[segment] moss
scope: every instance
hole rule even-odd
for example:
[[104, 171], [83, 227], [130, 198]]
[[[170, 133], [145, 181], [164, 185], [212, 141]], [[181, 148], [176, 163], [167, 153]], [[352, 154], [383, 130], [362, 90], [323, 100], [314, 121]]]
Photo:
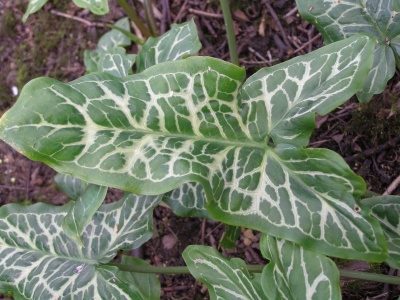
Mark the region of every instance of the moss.
[[358, 109], [353, 113], [350, 125], [347, 129], [347, 131], [351, 131], [363, 137], [370, 142], [371, 146], [387, 142], [389, 139], [400, 135], [400, 112], [399, 110], [400, 104], [398, 100], [398, 95], [392, 91], [387, 91], [384, 95], [376, 97], [368, 103], [360, 103]]

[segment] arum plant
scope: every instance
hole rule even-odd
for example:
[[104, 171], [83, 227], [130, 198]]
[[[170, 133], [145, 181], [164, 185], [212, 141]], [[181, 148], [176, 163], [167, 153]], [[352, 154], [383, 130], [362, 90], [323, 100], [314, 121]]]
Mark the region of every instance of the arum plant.
[[381, 1], [369, 0], [364, 1], [350, 0], [343, 1], [331, 0], [324, 1], [310, 0], [297, 0], [298, 9], [302, 17], [312, 23], [321, 33], [326, 44], [347, 38], [359, 33], [363, 33], [370, 34], [375, 39], [376, 43], [374, 54], [374, 64], [362, 88], [357, 94], [359, 101], [364, 102], [368, 102], [374, 94], [380, 94], [385, 88], [388, 80], [392, 78], [395, 72], [395, 66], [400, 67], [400, 17], [399, 13], [400, 11], [398, 1], [394, 0], [385, 0]]
[[[340, 298], [337, 267], [324, 255], [371, 261], [386, 261], [393, 266], [398, 260], [396, 213], [387, 219], [388, 205], [397, 205], [382, 198], [359, 201], [366, 189], [364, 180], [352, 172], [339, 155], [329, 150], [306, 148], [315, 125], [314, 114], [324, 115], [338, 107], [361, 88], [373, 64], [374, 40], [365, 35], [355, 35], [306, 55], [257, 72], [244, 82], [245, 70], [237, 66], [211, 57], [189, 57], [200, 49], [194, 21], [174, 26], [164, 36], [148, 39], [136, 57], [125, 55], [123, 37], [114, 43], [116, 32], [107, 33], [95, 51], [98, 55], [87, 54], [88, 74], [67, 84], [48, 78], [37, 78], [25, 86], [17, 102], [0, 120], [0, 138], [31, 159], [44, 162], [59, 172], [55, 180], [73, 201], [61, 207], [39, 204], [28, 206], [10, 204], [0, 208], [0, 288], [18, 298], [39, 299], [109, 298], [124, 299], [155, 299], [159, 297], [159, 284], [154, 276], [137, 274], [152, 269], [144, 261], [124, 257], [121, 263], [112, 262], [118, 249], [136, 249], [151, 237], [151, 212], [162, 200], [179, 214], [205, 217], [226, 223], [227, 231], [223, 245], [232, 246], [239, 233], [237, 227], [245, 227], [262, 232], [261, 253], [270, 261], [257, 275], [239, 259], [227, 259], [210, 247], [191, 245], [182, 253], [190, 272], [209, 288], [211, 299], [310, 299], [316, 297]], [[126, 191], [124, 198], [113, 204], [101, 205], [108, 186]], [[134, 61], [137, 73], [131, 74]]]

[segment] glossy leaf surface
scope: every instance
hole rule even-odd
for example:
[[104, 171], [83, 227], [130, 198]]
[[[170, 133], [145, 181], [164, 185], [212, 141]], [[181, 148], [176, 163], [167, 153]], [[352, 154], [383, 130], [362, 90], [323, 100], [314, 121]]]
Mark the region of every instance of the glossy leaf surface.
[[82, 238], [84, 247], [80, 247], [70, 240], [64, 233], [61, 226], [62, 220], [70, 209], [70, 204], [58, 207], [40, 203], [30, 206], [23, 206], [15, 204], [5, 205], [0, 208], [0, 282], [5, 286], [21, 294], [26, 299], [133, 299], [137, 289], [121, 277], [117, 268], [108, 266], [101, 266], [100, 263], [107, 263], [115, 256], [118, 249], [132, 249], [138, 247], [149, 239], [152, 235], [152, 210], [160, 201], [159, 196], [136, 196], [130, 195], [115, 203], [102, 206], [85, 228]]
[[371, 209], [371, 215], [377, 219], [381, 225], [384, 233], [388, 248], [389, 257], [386, 261], [391, 267], [396, 269], [400, 269], [400, 196], [382, 196], [380, 197], [376, 197], [363, 200], [362, 203]]
[[[41, 160], [62, 173], [70, 173], [84, 180], [101, 185], [111, 186], [139, 194], [162, 194], [188, 182], [198, 182], [203, 186], [208, 200], [207, 209], [213, 217], [228, 224], [255, 229], [299, 243], [308, 249], [313, 249], [328, 255], [369, 260], [383, 260], [387, 255], [382, 233], [378, 223], [367, 215], [354, 211], [356, 199], [365, 192], [365, 182], [353, 173], [340, 156], [329, 150], [304, 148], [315, 125], [314, 113], [325, 114], [344, 102], [359, 89], [372, 64], [373, 41], [364, 36], [356, 36], [348, 40], [332, 44], [313, 53], [258, 72], [249, 78], [243, 86], [244, 70], [228, 63], [207, 57], [195, 57], [173, 62], [161, 63], [135, 75], [119, 78], [104, 74], [89, 75], [67, 84], [49, 79], [38, 79], [27, 85], [16, 105], [4, 115], [0, 122], [1, 138], [33, 160]], [[270, 138], [276, 145], [269, 145]]]
[[247, 270], [245, 262], [238, 258], [229, 259], [223, 256], [215, 249], [211, 247], [195, 245], [197, 246], [188, 246], [182, 254], [183, 257], [192, 275], [199, 281], [203, 283], [207, 286], [211, 300], [222, 299], [240, 299], [265, 300], [266, 298], [260, 283], [260, 274], [250, 274]]
[[339, 282], [339, 272], [334, 262], [325, 256], [305, 249], [289, 241], [277, 239], [271, 236], [262, 235], [260, 249], [264, 256], [270, 260], [270, 261], [263, 271], [261, 280], [264, 291], [270, 300], [278, 300], [282, 299], [295, 300], [329, 299], [333, 300], [337, 299], [341, 299], [341, 294]]
[[323, 36], [326, 43], [329, 43], [347, 38], [359, 33], [366, 33], [372, 35], [376, 40], [376, 44], [374, 56], [374, 66], [366, 80], [361, 90], [357, 95], [360, 102], [366, 102], [370, 100], [374, 94], [380, 94], [385, 88], [388, 80], [393, 77], [395, 71], [396, 59], [398, 64], [399, 51], [398, 42], [400, 38], [400, 16], [398, 13], [398, 0], [383, 0], [379, 1], [373, 0], [360, 1], [356, 0], [348, 0], [344, 1], [330, 0], [323, 1], [315, 0], [297, 0], [298, 9], [302, 17], [316, 26]]

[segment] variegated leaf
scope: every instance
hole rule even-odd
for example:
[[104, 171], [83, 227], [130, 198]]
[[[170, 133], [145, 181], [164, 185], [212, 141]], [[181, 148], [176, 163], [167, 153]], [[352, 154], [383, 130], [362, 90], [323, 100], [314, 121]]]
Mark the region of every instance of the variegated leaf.
[[93, 13], [99, 15], [107, 14], [109, 12], [108, 1], [109, 0], [73, 0], [74, 3], [78, 6], [82, 8], [88, 9]]
[[357, 94], [359, 101], [366, 102], [370, 100], [374, 94], [380, 94], [385, 88], [388, 80], [393, 77], [395, 70], [394, 56], [400, 54], [397, 47], [391, 44], [391, 40], [398, 40], [400, 36], [400, 16], [396, 10], [398, 0], [367, 0], [363, 1], [355, 0], [347, 0], [343, 1], [333, 0], [319, 1], [321, 0], [296, 0], [300, 14], [305, 19], [312, 23], [322, 34], [326, 43], [330, 43], [336, 41], [347, 38], [359, 33], [366, 33], [371, 35], [376, 39], [375, 58], [374, 67], [364, 84], [360, 92]]
[[[178, 25], [173, 24], [170, 30], [158, 38], [150, 37], [142, 47], [137, 59], [137, 72], [141, 72], [145, 69], [162, 62], [179, 60], [186, 56], [197, 53], [201, 47], [195, 23], [193, 19], [192, 20]], [[173, 211], [176, 215], [185, 217], [188, 216], [213, 219], [205, 208], [206, 202], [206, 198], [204, 190], [200, 184], [194, 182], [190, 182], [182, 185], [166, 194], [163, 200]]]
[[[105, 67], [106, 71], [110, 68], [111, 74], [116, 75], [129, 73], [128, 71], [133, 65], [135, 56], [125, 54], [125, 51], [121, 48], [131, 44], [130, 38], [118, 30], [112, 29], [100, 38], [96, 49], [92, 50], [84, 50], [84, 62], [87, 72], [88, 73], [101, 72]], [[129, 18], [123, 18], [116, 22], [116, 26], [130, 32]]]
[[137, 72], [141, 72], [145, 69], [160, 63], [168, 61], [175, 61], [196, 53], [200, 50], [201, 46], [198, 36], [196, 26], [193, 19], [191, 21], [177, 25], [175, 24], [171, 25], [171, 30], [159, 37], [150, 37], [143, 46], [138, 55], [137, 60]]
[[341, 294], [339, 282], [339, 272], [333, 261], [323, 255], [309, 251], [289, 241], [277, 239], [270, 236], [263, 235], [261, 239], [260, 248], [264, 256], [270, 260], [269, 264], [264, 268], [261, 280], [263, 289], [270, 300], [279, 300], [283, 299], [292, 300], [302, 300], [331, 299], [329, 300], [341, 299]]
[[[138, 295], [131, 299], [146, 300], [160, 300], [161, 289], [160, 282], [158, 279], [156, 274], [138, 273], [128, 272], [124, 272], [120, 271], [120, 275], [124, 281], [130, 283], [137, 288]], [[149, 267], [150, 265], [145, 261], [141, 259], [124, 255], [123, 255], [121, 259], [121, 264], [127, 265], [142, 266]]]
[[41, 203], [30, 206], [25, 206], [14, 204], [5, 205], [0, 208], [0, 280], [4, 286], [13, 289], [27, 299], [134, 299], [138, 289], [125, 281], [116, 267], [102, 266], [101, 263], [107, 263], [115, 256], [118, 249], [130, 249], [138, 247], [149, 239], [152, 235], [152, 210], [160, 201], [160, 196], [139, 196], [129, 195], [115, 203], [102, 206], [85, 228], [82, 238], [85, 247], [80, 247], [70, 240], [63, 232], [61, 226], [62, 220], [70, 209], [71, 204], [59, 207], [52, 206]]
[[182, 185], [164, 195], [163, 200], [173, 211], [176, 215], [184, 217], [195, 217], [206, 218], [212, 220], [214, 220], [207, 211], [205, 207], [207, 203], [206, 196], [203, 188], [200, 184], [191, 182]]
[[400, 269], [400, 196], [382, 196], [380, 197], [376, 197], [363, 200], [362, 203], [371, 209], [371, 215], [377, 219], [381, 225], [385, 236], [388, 248], [389, 258], [385, 261], [393, 268]]
[[[115, 29], [112, 29], [101, 37], [98, 42], [97, 48], [104, 51], [113, 50], [117, 48], [118, 47], [122, 47], [129, 46], [131, 43], [131, 39], [120, 31]], [[122, 18], [115, 23], [115, 26], [123, 29], [126, 31], [130, 32], [130, 28], [129, 19], [127, 18]]]
[[135, 60], [136, 55], [132, 54], [126, 54], [126, 49], [118, 47], [114, 50], [106, 53], [102, 53], [100, 57], [99, 64], [98, 68], [100, 72], [105, 72], [117, 77], [122, 77], [127, 76], [132, 73], [132, 66]]
[[99, 71], [98, 68], [98, 63], [100, 59], [101, 51], [97, 49], [93, 49], [95, 50], [85, 50], [84, 53], [84, 63], [86, 70], [86, 74], [97, 72]]
[[80, 236], [88, 222], [89, 223], [93, 216], [100, 206], [105, 198], [107, 191], [107, 187], [100, 186], [96, 185], [89, 185], [87, 188], [73, 204], [69, 212], [64, 218], [62, 222], [62, 226], [64, 233], [76, 243], [83, 248], [84, 245]]
[[260, 274], [250, 274], [247, 269], [244, 260], [237, 258], [229, 259], [223, 256], [215, 249], [211, 247], [195, 245], [197, 246], [188, 246], [182, 254], [183, 258], [191, 273], [197, 280], [203, 283], [207, 286], [211, 300], [221, 299], [240, 299], [245, 300], [249, 299], [254, 300], [258, 299], [263, 300], [267, 299], [260, 284]]
[[[203, 186], [208, 200], [207, 208], [213, 217], [228, 224], [250, 228], [288, 239], [325, 254], [369, 260], [384, 260], [387, 254], [382, 233], [377, 221], [355, 209], [358, 205], [355, 199], [365, 192], [365, 182], [353, 173], [340, 156], [331, 151], [322, 149], [304, 149], [315, 123], [313, 113], [325, 114], [344, 102], [360, 88], [371, 66], [374, 42], [365, 36], [357, 36], [332, 44], [313, 53], [261, 71], [248, 79], [241, 89], [244, 70], [229, 63], [206, 57], [196, 57], [156, 65], [138, 74], [122, 78], [118, 78], [105, 74], [88, 75], [68, 84], [49, 79], [40, 79], [33, 81], [25, 87], [17, 104], [3, 116], [0, 122], [1, 138], [32, 159], [45, 162], [62, 173], [69, 173], [96, 184], [111, 186], [140, 194], [161, 194], [188, 182], [198, 182]], [[270, 139], [276, 144], [271, 146]]]
[[24, 15], [23, 16], [22, 21], [25, 22], [29, 16], [29, 15], [34, 13], [41, 9], [48, 1], [49, 0], [30, 0], [26, 11]]

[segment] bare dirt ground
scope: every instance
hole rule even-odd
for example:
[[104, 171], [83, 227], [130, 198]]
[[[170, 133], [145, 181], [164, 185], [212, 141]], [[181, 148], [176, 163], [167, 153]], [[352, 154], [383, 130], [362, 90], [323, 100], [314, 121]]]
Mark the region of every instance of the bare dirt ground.
[[[105, 16], [94, 16], [87, 11], [78, 8], [68, 1], [52, 1], [25, 23], [20, 21], [27, 5], [27, 1], [0, 0], [0, 115], [16, 101], [12, 88], [20, 90], [25, 83], [38, 76], [50, 76], [62, 81], [70, 81], [84, 74], [83, 59], [83, 50], [95, 47], [97, 39], [107, 30], [103, 25], [113, 23], [125, 14], [114, 1], [110, 1], [111, 13]], [[369, 104], [361, 105], [353, 98], [327, 116], [316, 118], [318, 127], [313, 136], [309, 146], [329, 148], [343, 156], [353, 169], [366, 180], [370, 191], [382, 194], [400, 174], [400, 129], [399, 74], [395, 74], [384, 94], [376, 96]], [[323, 42], [315, 28], [299, 18], [294, 1], [286, 0], [269, 1], [248, 0], [232, 2], [232, 9], [241, 65], [246, 67], [248, 76], [263, 67], [270, 66], [298, 55], [305, 54], [322, 46]], [[241, 257], [249, 264], [266, 263], [259, 251], [259, 232], [243, 231], [234, 251], [219, 248], [219, 242], [224, 230], [220, 223], [200, 219], [175, 217], [169, 209], [162, 207], [155, 209], [154, 220], [155, 233], [151, 240], [135, 253], [155, 265], [184, 265], [181, 254], [188, 244], [210, 245], [220, 249], [225, 255]], [[0, 204], [15, 203], [33, 204], [40, 201], [60, 205], [69, 200], [59, 191], [53, 179], [55, 172], [43, 164], [30, 161], [4, 143], [0, 141]], [[229, 53], [219, 1], [183, 0], [153, 0], [160, 33], [167, 31], [171, 23], [178, 23], [195, 18], [203, 48], [200, 54], [229, 60]], [[175, 276], [159, 276], [162, 287], [162, 299], [208, 299], [206, 288], [194, 280], [190, 275]], [[398, 287], [371, 282], [342, 280], [343, 299], [396, 299], [400, 292]], [[370, 264], [341, 260], [337, 260], [339, 267], [382, 273], [396, 273], [384, 264]], [[112, 189], [106, 202], [115, 201], [121, 193]], [[137, 1], [130, 1], [140, 15], [144, 16], [142, 5]], [[395, 186], [391, 193], [400, 196], [400, 189]], [[128, 52], [135, 53], [139, 47], [133, 46]], [[77, 18], [89, 21], [85, 23]]]

